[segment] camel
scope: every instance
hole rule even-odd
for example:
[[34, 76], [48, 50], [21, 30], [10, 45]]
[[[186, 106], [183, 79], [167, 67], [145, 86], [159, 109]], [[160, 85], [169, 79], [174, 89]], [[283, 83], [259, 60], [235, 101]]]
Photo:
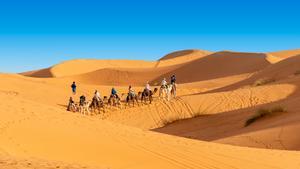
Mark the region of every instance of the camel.
[[178, 84], [174, 83], [170, 85], [172, 85], [171, 95], [173, 95], [174, 99], [177, 95], [177, 85]]
[[99, 100], [95, 97], [94, 97], [90, 106], [90, 108], [94, 111], [92, 112], [96, 112], [97, 109], [100, 114], [102, 108], [103, 113], [105, 113], [105, 106], [103, 101], [101, 100]]
[[153, 92], [150, 90], [144, 90], [143, 92], [139, 93], [141, 96], [141, 101], [145, 103], [146, 103], [148, 99], [150, 103], [151, 104], [153, 100], [153, 96], [158, 90], [156, 87]]
[[119, 98], [115, 95], [111, 95], [108, 99], [108, 105], [110, 105], [110, 107], [113, 106], [121, 108], [121, 102], [120, 98]]
[[164, 87], [162, 85], [159, 92], [159, 98], [162, 99], [167, 99], [165, 100], [170, 101], [171, 96], [176, 97], [176, 84], [169, 84]]
[[79, 112], [84, 115], [88, 114], [86, 115], [88, 115], [92, 114], [91, 113], [89, 109], [91, 104], [91, 101], [86, 101], [88, 102], [85, 102], [81, 105], [79, 107]]
[[138, 100], [139, 96], [135, 94], [128, 93], [127, 97], [126, 98], [126, 106], [130, 106], [130, 102], [132, 102], [134, 108], [135, 105], [135, 101], [136, 102], [138, 106], [139, 104]]
[[78, 105], [74, 103], [69, 103], [67, 107], [67, 111], [76, 112], [78, 111]]

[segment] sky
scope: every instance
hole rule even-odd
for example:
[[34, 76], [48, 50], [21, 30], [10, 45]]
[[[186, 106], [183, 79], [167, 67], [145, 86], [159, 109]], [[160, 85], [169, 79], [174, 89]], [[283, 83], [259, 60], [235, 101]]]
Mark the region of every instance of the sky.
[[281, 1], [253, 0], [208, 0], [204, 1], [198, 0], [113, 0], [102, 1], [84, 0], [79, 1], [73, 0], [29, 0], [23, 1], [12, 0], [8, 1], [0, 1], [0, 72], [8, 72], [13, 73], [49, 67], [62, 61], [81, 58], [157, 60], [166, 54], [177, 50], [190, 49], [201, 49], [213, 51], [229, 50], [245, 52], [265, 52], [300, 48], [300, 15], [299, 10], [300, 2], [288, 0]]

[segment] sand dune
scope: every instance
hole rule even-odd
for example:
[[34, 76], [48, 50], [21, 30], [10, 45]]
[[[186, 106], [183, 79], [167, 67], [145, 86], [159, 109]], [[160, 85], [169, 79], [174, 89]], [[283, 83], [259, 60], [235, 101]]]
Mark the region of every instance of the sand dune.
[[153, 81], [158, 81], [165, 77], [169, 77], [173, 74], [176, 74], [180, 83], [194, 82], [199, 81], [212, 79], [242, 74], [247, 73], [252, 73], [257, 71], [269, 65], [269, 62], [264, 58], [266, 57], [264, 54], [248, 53], [222, 52], [217, 52], [194, 61], [184, 65], [175, 70], [171, 71], [168, 73], [162, 75], [158, 78]]
[[24, 75], [34, 77], [62, 77], [76, 75], [83, 74], [95, 71], [102, 69], [113, 69], [126, 68], [130, 69], [139, 68], [151, 68], [158, 67], [173, 66], [179, 64], [187, 63], [204, 56], [210, 54], [211, 52], [199, 50], [191, 50], [189, 51], [181, 51], [172, 53], [165, 56], [158, 61], [148, 61], [126, 60], [107, 60], [85, 59], [81, 59], [68, 61], [55, 65], [51, 68], [28, 72], [22, 73]]
[[[167, 57], [157, 62], [143, 62], [146, 66], [137, 63], [139, 62], [128, 61], [128, 63], [124, 61], [116, 61], [116, 63], [109, 65], [112, 61], [101, 61], [85, 60], [83, 64], [81, 60], [78, 60], [65, 63], [58, 66], [54, 66], [51, 70], [57, 76], [66, 76], [57, 74], [59, 68], [63, 72], [71, 71], [71, 68], [78, 64], [81, 68], [73, 72], [75, 75], [67, 74], [69, 78], [82, 83], [97, 85], [126, 85], [130, 84], [135, 85], [144, 85], [148, 80], [153, 84], [160, 84], [161, 80], [165, 77], [167, 78], [174, 74], [176, 74], [178, 78], [178, 83], [191, 83], [199, 81], [214, 79], [249, 73], [253, 73], [270, 64], [266, 59], [264, 54], [248, 53], [222, 52], [215, 53], [207, 56], [208, 52], [198, 51], [184, 51], [179, 53], [183, 55], [178, 56], [176, 54], [171, 54]], [[86, 66], [83, 65], [88, 65], [91, 63], [95, 64], [86, 69], [83, 71]], [[99, 68], [99, 64], [103, 68], [91, 71], [93, 69]], [[107, 67], [111, 66], [111, 68], [104, 68]], [[85, 71], [86, 73], [81, 73]]]
[[[87, 73], [68, 77], [66, 79], [74, 80], [81, 83], [97, 85], [110, 85], [115, 86], [122, 85], [126, 86], [131, 85], [137, 85], [142, 86], [140, 85], [145, 85], [147, 81], [149, 81], [158, 77], [160, 73], [167, 72], [172, 71], [170, 70], [176, 69], [176, 66], [171, 67], [170, 65], [169, 67], [155, 68], [156, 69], [150, 68], [143, 68], [137, 69], [127, 68], [121, 68], [117, 69], [113, 68], [102, 69]], [[156, 81], [158, 82], [152, 82], [152, 84], [159, 84], [160, 82]]]
[[295, 49], [297, 50], [286, 50], [274, 52], [266, 53], [267, 57], [267, 60], [271, 63], [276, 63], [281, 61], [287, 58], [295, 56], [300, 54], [300, 49]]
[[[32, 157], [54, 161], [63, 161], [62, 166], [69, 164], [78, 163], [85, 166], [96, 166], [100, 168], [192, 168], [239, 168], [242, 164], [244, 168], [295, 168], [299, 166], [300, 154], [296, 152], [274, 151], [262, 150], [227, 146], [219, 144], [209, 143], [164, 135], [131, 127], [92, 117], [83, 117], [77, 114], [69, 113], [57, 106], [52, 106], [53, 102], [45, 103], [39, 103], [33, 100], [23, 99], [23, 91], [16, 95], [12, 92], [1, 92], [0, 99], [3, 100], [1, 107], [4, 111], [1, 111], [1, 131], [0, 140], [1, 150], [6, 153], [19, 158]], [[17, 77], [2, 76], [2, 79], [11, 80], [15, 80], [19, 79], [19, 83], [37, 83], [33, 81], [24, 81], [29, 79], [20, 79]], [[45, 82], [42, 86], [51, 88], [53, 82]], [[40, 95], [39, 91], [35, 91], [31, 90], [31, 95]], [[55, 100], [56, 97], [48, 96], [48, 100]], [[53, 88], [57, 88], [61, 84], [57, 83]], [[57, 95], [59, 91], [52, 90]], [[262, 161], [256, 161], [258, 157]]]
[[210, 92], [214, 92], [227, 91], [234, 90], [242, 87], [249, 86], [253, 86], [256, 82], [261, 81], [266, 81], [266, 83], [282, 83], [282, 81], [290, 79], [297, 78], [300, 73], [299, 63], [300, 59], [300, 55], [298, 55], [293, 57], [285, 59], [277, 63], [270, 65], [258, 72], [254, 74], [249, 78], [234, 84], [212, 91]]
[[253, 78], [261, 78], [265, 77], [268, 78], [272, 78], [275, 80], [279, 80], [290, 77], [297, 76], [298, 72], [300, 75], [300, 67], [299, 69], [300, 63], [299, 64], [300, 59], [300, 55], [295, 56], [290, 58], [288, 58], [277, 63], [268, 67], [255, 75]]
[[55, 77], [61, 77], [75, 75], [86, 73], [94, 71], [101, 69], [110, 68], [149, 68], [154, 67], [155, 63], [155, 62], [140, 61], [130, 60], [104, 60], [88, 59], [82, 60], [84, 59], [80, 60], [73, 60], [64, 62], [54, 66], [51, 69]]
[[47, 69], [43, 69], [32, 71], [21, 73], [21, 75], [32, 77], [43, 78], [49, 78], [54, 77], [53, 73], [51, 72], [51, 68], [45, 68]]
[[[250, 77], [250, 78], [225, 87], [207, 92], [206, 94], [183, 97], [199, 114], [207, 114], [209, 115], [188, 120], [180, 121], [161, 129], [155, 130], [161, 132], [185, 137], [236, 145], [243, 146], [277, 149], [299, 150], [299, 137], [292, 134], [299, 129], [297, 123], [300, 117], [296, 112], [300, 112], [298, 105], [300, 94], [298, 89], [300, 85], [300, 80], [298, 76], [299, 61], [299, 56], [294, 56], [269, 66]], [[289, 113], [276, 115], [275, 117], [264, 119], [247, 128], [244, 127], [245, 121], [251, 117], [258, 109], [274, 107], [281, 106]], [[256, 81], [264, 78], [272, 79], [275, 81], [258, 87], [252, 86]], [[217, 115], [210, 115], [215, 112], [221, 114]], [[280, 96], [284, 98], [279, 99]]]
[[[243, 168], [271, 168], [293, 169], [300, 167], [300, 152], [287, 150], [300, 150], [299, 138], [296, 133], [300, 128], [299, 124], [300, 118], [298, 104], [300, 97], [300, 77], [298, 76], [299, 56], [291, 57], [272, 54], [272, 57], [285, 58], [270, 63], [268, 54], [252, 53], [222, 52], [213, 53], [199, 50], [187, 50], [169, 54], [157, 61], [91, 60], [78, 60], [68, 61], [54, 66], [48, 69], [24, 73], [24, 75], [0, 74], [0, 116], [0, 168], [10, 169], [19, 168], [117, 168], [143, 169], [152, 168], [176, 169], [183, 168], [220, 168], [224, 169]], [[85, 94], [90, 100], [95, 89], [99, 90], [102, 96], [109, 95], [112, 86], [116, 87], [123, 100], [129, 84], [134, 85], [135, 91], [141, 91], [146, 81], [150, 81], [158, 86], [161, 79], [176, 73], [179, 82], [178, 89], [178, 97], [168, 102], [160, 100], [155, 96], [153, 104], [140, 105], [135, 107], [111, 108], [104, 114], [92, 116], [83, 116], [77, 113], [70, 113], [65, 110], [68, 99], [72, 94], [70, 90], [70, 83], [75, 80], [78, 85], [78, 94], [74, 96], [77, 101], [79, 96]], [[272, 107], [280, 105], [288, 111], [261, 119], [247, 127], [243, 126], [247, 120], [259, 109]], [[260, 86], [252, 85], [258, 80], [264, 78], [270, 78], [275, 80]]]
[[179, 51], [171, 53], [159, 59], [157, 64], [156, 67], [161, 67], [170, 66], [187, 63], [195, 60], [198, 59], [202, 58], [210, 54], [212, 54], [213, 53], [208, 51], [202, 50], [182, 50], [184, 51]]
[[292, 57], [298, 55], [300, 55], [300, 49], [297, 49], [293, 50], [286, 50], [274, 52], [272, 52], [268, 53], [274, 56], [281, 58], [287, 58]]
[[212, 52], [207, 51], [203, 50], [181, 50], [183, 51], [178, 51], [168, 54], [163, 57], [159, 59], [160, 61], [172, 59], [177, 58], [185, 57], [190, 58], [195, 58], [193, 57], [199, 58], [199, 56], [202, 57], [200, 56], [205, 56], [212, 53]]

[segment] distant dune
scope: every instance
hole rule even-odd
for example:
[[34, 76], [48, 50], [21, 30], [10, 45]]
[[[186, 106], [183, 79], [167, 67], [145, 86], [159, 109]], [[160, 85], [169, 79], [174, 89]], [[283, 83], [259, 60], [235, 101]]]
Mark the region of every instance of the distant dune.
[[[165, 56], [157, 62], [113, 60], [75, 60], [62, 63], [46, 70], [51, 71], [53, 77], [66, 77], [73, 78], [74, 81], [79, 81], [84, 83], [101, 85], [115, 84], [119, 83], [123, 85], [127, 83], [138, 85], [145, 84], [147, 80], [154, 84], [159, 84], [164, 77], [168, 78], [173, 74], [177, 75], [179, 83], [189, 83], [199, 81], [236, 75], [247, 73], [253, 73], [270, 64], [266, 59], [266, 55], [258, 53], [218, 52], [214, 53], [198, 50], [188, 50], [184, 51], [175, 52]], [[42, 72], [38, 71], [32, 74], [24, 74], [29, 76], [38, 77]]]
[[272, 63], [276, 63], [287, 58], [295, 56], [300, 55], [300, 49], [295, 49], [297, 50], [286, 50], [274, 52], [271, 52], [266, 54], [267, 56], [267, 60], [271, 62]]
[[22, 73], [24, 75], [34, 77], [63, 77], [76, 75], [88, 73], [103, 69], [145, 69], [163, 67], [173, 66], [183, 64], [205, 56], [212, 52], [197, 50], [188, 50], [186, 51], [181, 51], [172, 53], [165, 56], [158, 61], [146, 61], [124, 60], [107, 60], [85, 59], [81, 59], [68, 61], [55, 65], [51, 68], [34, 71]]
[[115, 68], [110, 68], [102, 69], [87, 73], [68, 77], [71, 80], [75, 80], [75, 81], [87, 84], [100, 85], [128, 85], [126, 86], [131, 85], [140, 86], [145, 85], [148, 80], [154, 79], [158, 77], [160, 73], [166, 72], [170, 71], [171, 67], [166, 67], [168, 68], [155, 68], [157, 69], [149, 68], [132, 69], [126, 68], [121, 68], [117, 69]]
[[270, 54], [277, 57], [282, 58], [288, 58], [293, 56], [300, 55], [300, 49], [297, 49], [293, 50], [286, 50], [274, 52], [270, 52], [269, 54]]
[[53, 73], [51, 72], [51, 68], [47, 68], [43, 69], [32, 71], [21, 73], [21, 75], [32, 77], [43, 78], [49, 78], [54, 77]]

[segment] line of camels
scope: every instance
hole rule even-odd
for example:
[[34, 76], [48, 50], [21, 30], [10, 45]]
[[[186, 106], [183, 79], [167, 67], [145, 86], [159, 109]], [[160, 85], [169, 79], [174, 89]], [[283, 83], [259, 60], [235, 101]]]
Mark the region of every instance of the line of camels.
[[[154, 88], [154, 90], [145, 90], [141, 91], [136, 94], [127, 93], [127, 96], [123, 93], [120, 98], [115, 96], [117, 95], [111, 95], [110, 97], [104, 96], [103, 99], [98, 99], [94, 96], [91, 101], [84, 101], [82, 104], [78, 103], [69, 103], [68, 108], [68, 110], [74, 112], [78, 112], [81, 114], [85, 115], [100, 114], [101, 112], [105, 113], [107, 108], [111, 109], [114, 108], [122, 109], [123, 108], [123, 104], [124, 102], [125, 109], [129, 107], [135, 107], [135, 105], [140, 106], [140, 104], [151, 104], [153, 100], [154, 95], [158, 92], [158, 88]], [[161, 100], [170, 101], [171, 98], [175, 98], [176, 96], [176, 90], [177, 86], [174, 82], [174, 84], [168, 84], [164, 86], [161, 86], [159, 90], [159, 97], [157, 97]], [[126, 97], [126, 98], [122, 100], [122, 99], [125, 95]]]

